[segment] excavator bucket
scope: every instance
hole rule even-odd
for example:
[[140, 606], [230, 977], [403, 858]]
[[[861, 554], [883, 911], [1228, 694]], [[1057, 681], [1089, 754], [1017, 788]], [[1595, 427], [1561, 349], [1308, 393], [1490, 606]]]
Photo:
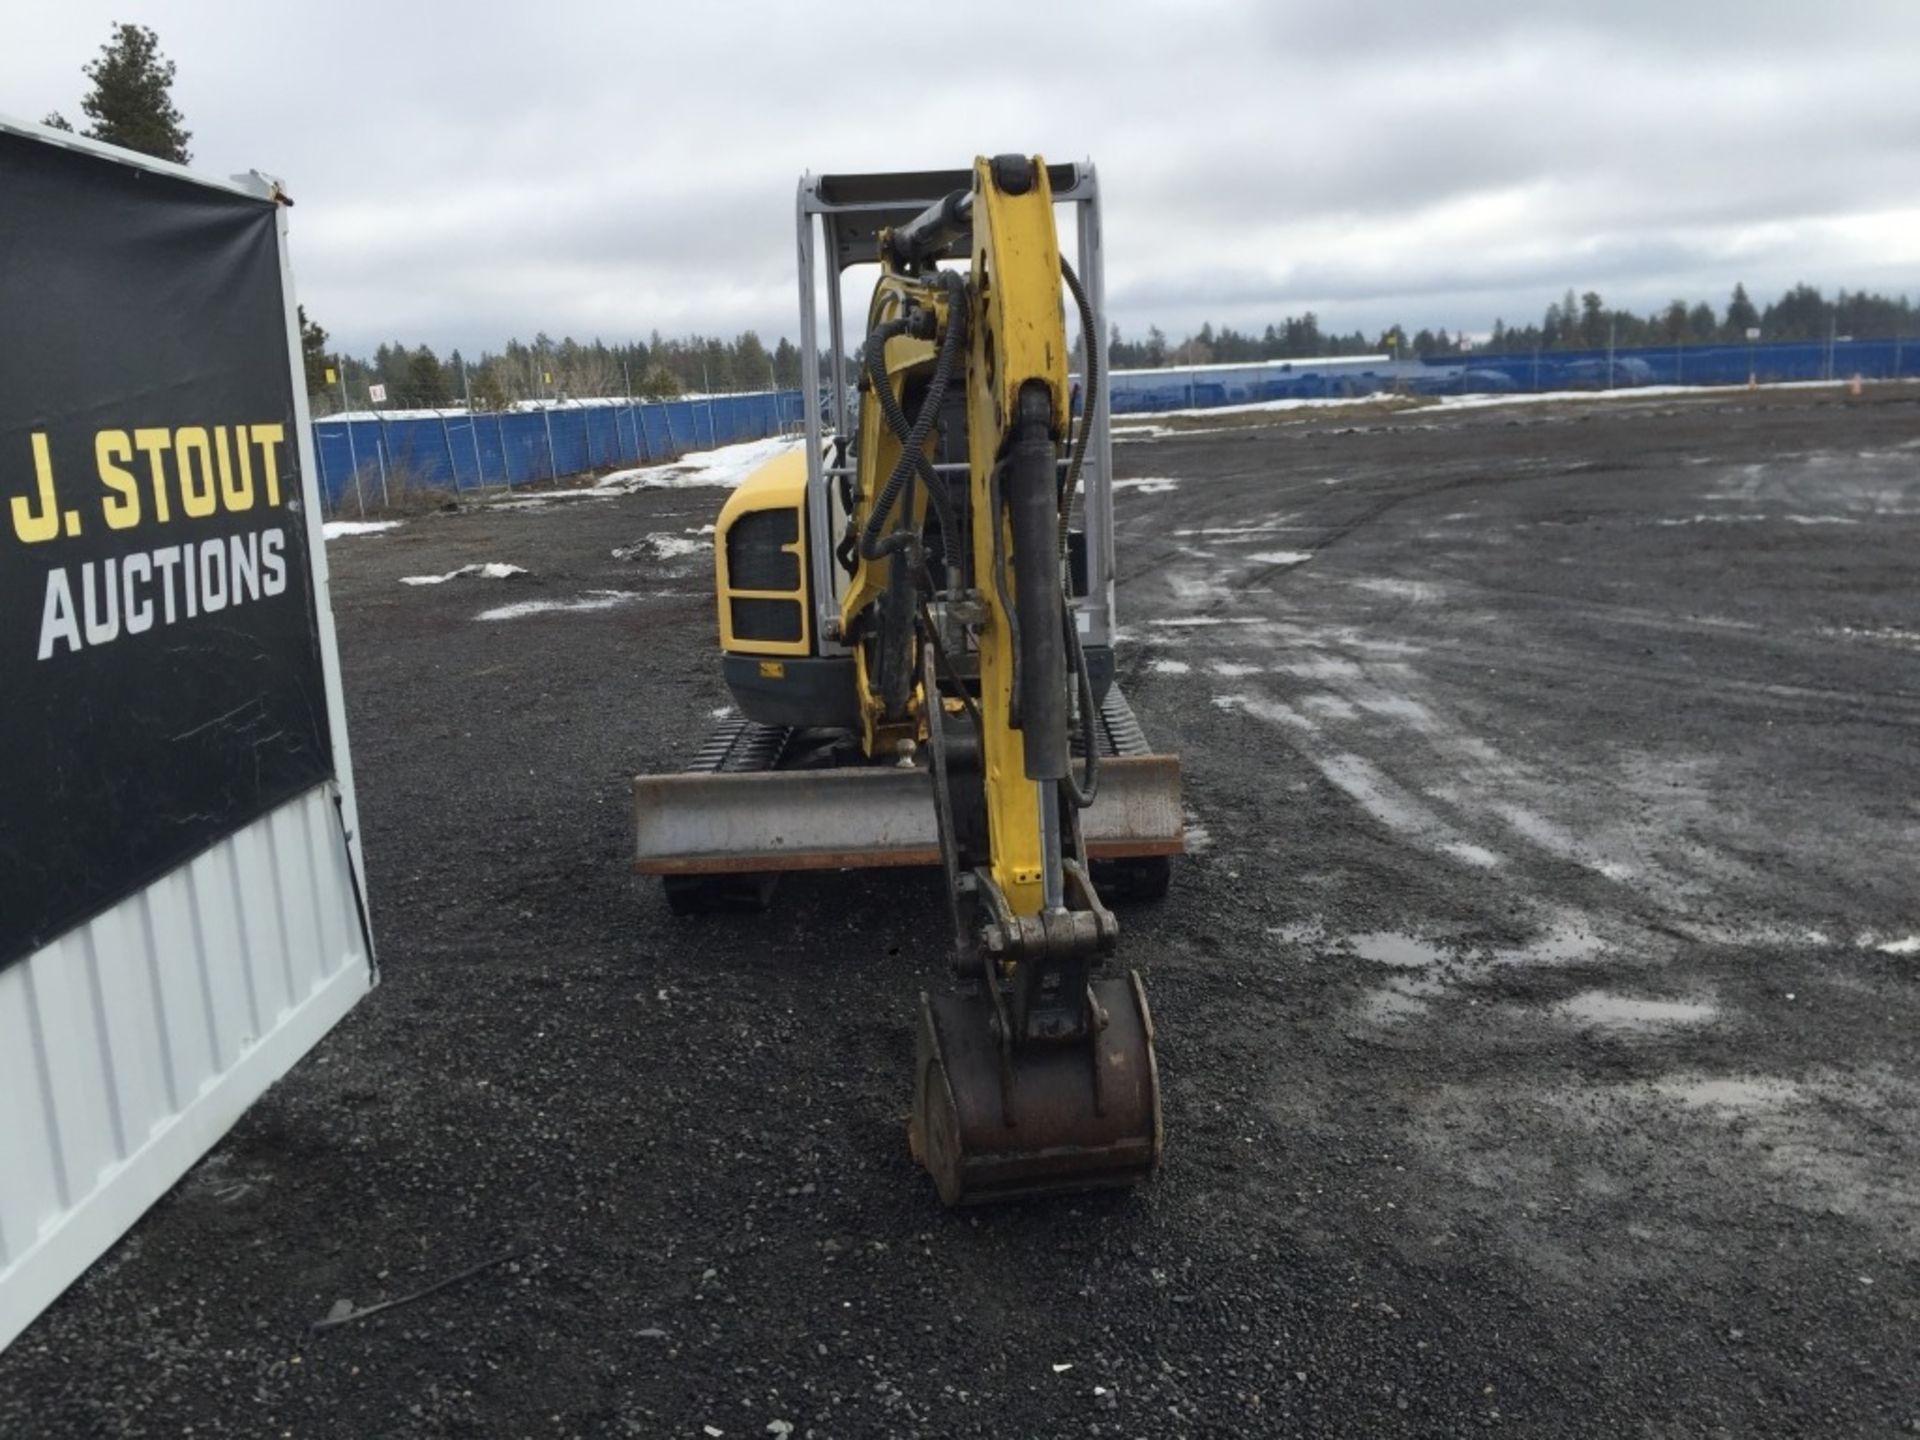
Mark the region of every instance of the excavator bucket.
[[1050, 1193], [1130, 1186], [1147, 1179], [1157, 1167], [1162, 1149], [1161, 1107], [1151, 1016], [1140, 977], [1134, 972], [1094, 981], [1090, 989], [1102, 1023], [1087, 1042], [1004, 1051], [995, 1037], [994, 1007], [986, 995], [921, 996], [910, 1144], [914, 1158], [930, 1172], [946, 1205], [967, 1205]]

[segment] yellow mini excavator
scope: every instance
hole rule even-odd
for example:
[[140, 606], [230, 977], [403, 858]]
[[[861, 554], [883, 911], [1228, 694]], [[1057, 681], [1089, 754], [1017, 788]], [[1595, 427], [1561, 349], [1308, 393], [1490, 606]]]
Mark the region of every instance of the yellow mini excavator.
[[[1114, 970], [1120, 927], [1103, 896], [1165, 893], [1171, 857], [1184, 847], [1178, 758], [1151, 753], [1114, 677], [1112, 511], [1098, 192], [1094, 168], [1014, 155], [977, 160], [971, 171], [808, 177], [799, 192], [803, 393], [822, 396], [816, 243], [826, 246], [829, 384], [822, 404], [808, 404], [805, 444], [752, 476], [727, 501], [717, 522], [715, 548], [723, 674], [741, 713], [721, 724], [686, 773], [636, 779], [637, 870], [663, 875], [675, 911], [765, 903], [781, 871], [882, 865], [942, 865], [949, 901], [956, 985], [934, 998], [921, 995], [911, 1122], [913, 1156], [930, 1172], [944, 1202], [1133, 1184], [1158, 1166], [1162, 1117], [1150, 1014], [1139, 976]], [[849, 385], [840, 290], [856, 265], [876, 272], [856, 385]], [[1071, 294], [1083, 339], [1084, 385], [1071, 376], [1064, 295]], [[1078, 269], [1062, 262], [1056, 215], [1069, 210], [1077, 239]]]

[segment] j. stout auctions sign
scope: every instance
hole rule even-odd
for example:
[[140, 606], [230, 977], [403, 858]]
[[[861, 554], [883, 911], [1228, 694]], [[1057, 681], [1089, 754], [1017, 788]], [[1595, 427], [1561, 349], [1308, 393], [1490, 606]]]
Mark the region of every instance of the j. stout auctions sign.
[[310, 578], [274, 205], [17, 137], [0, 135], [0, 966], [19, 959], [332, 773], [324, 689]]

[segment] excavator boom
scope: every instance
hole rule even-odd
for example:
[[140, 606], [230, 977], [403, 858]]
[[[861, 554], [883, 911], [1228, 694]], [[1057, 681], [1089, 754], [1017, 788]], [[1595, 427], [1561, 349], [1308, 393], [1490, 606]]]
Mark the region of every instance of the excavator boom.
[[[768, 876], [788, 868], [938, 862], [946, 875], [953, 988], [920, 996], [910, 1146], [949, 1205], [1136, 1183], [1157, 1167], [1163, 1140], [1152, 1022], [1139, 974], [1115, 969], [1121, 926], [1100, 891], [1099, 861], [1151, 894], [1164, 889], [1167, 858], [1182, 847], [1178, 760], [1152, 754], [1111, 674], [1111, 497], [1097, 305], [1059, 249], [1053, 180], [1082, 178], [1027, 155], [978, 159], [960, 183], [903, 211], [885, 176], [844, 188], [858, 221], [829, 235], [878, 266], [859, 362], [858, 422], [810, 453], [807, 481], [790, 468], [748, 481], [723, 510], [715, 544], [727, 678], [747, 717], [711, 741], [692, 774], [636, 780], [639, 868], [666, 874], [674, 902], [764, 900]], [[1087, 355], [1084, 402], [1071, 372], [1064, 293], [1073, 296]]]

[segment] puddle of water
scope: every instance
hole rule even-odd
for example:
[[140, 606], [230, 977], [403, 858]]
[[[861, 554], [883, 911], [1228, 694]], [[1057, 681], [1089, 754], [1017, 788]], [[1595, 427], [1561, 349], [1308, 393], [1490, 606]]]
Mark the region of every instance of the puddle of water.
[[1349, 936], [1347, 942], [1361, 959], [1400, 969], [1423, 969], [1439, 963], [1444, 957], [1444, 952], [1437, 944], [1402, 932], [1381, 931]]
[[1324, 940], [1326, 935], [1324, 924], [1318, 919], [1292, 922], [1282, 925], [1265, 927], [1265, 933], [1285, 943], [1317, 943]]
[[1712, 1077], [1689, 1076], [1659, 1081], [1655, 1088], [1662, 1094], [1690, 1106], [1736, 1109], [1774, 1108], [1798, 1098], [1799, 1087], [1788, 1081], [1764, 1078]]
[[1554, 1007], [1555, 1014], [1579, 1023], [1614, 1029], [1643, 1029], [1663, 1026], [1707, 1023], [1717, 1017], [1717, 1007], [1705, 1002], [1658, 1000], [1634, 997], [1604, 990], [1591, 990], [1579, 994]]
[[1469, 842], [1451, 842], [1440, 847], [1442, 852], [1478, 868], [1489, 869], [1496, 868], [1502, 864], [1502, 857], [1490, 850]]
[[1605, 942], [1591, 931], [1571, 926], [1559, 926], [1549, 931], [1542, 937], [1528, 944], [1496, 952], [1494, 959], [1501, 963], [1518, 964], [1565, 965], [1579, 963], [1592, 958], [1605, 948]]
[[1353, 704], [1338, 696], [1320, 694], [1304, 696], [1300, 701], [1301, 707], [1333, 719], [1350, 720], [1356, 718], [1357, 712]]
[[1377, 1024], [1389, 1024], [1403, 1021], [1427, 1014], [1429, 1007], [1425, 1001], [1389, 988], [1382, 988], [1368, 993], [1359, 1003], [1362, 1018]]
[[1380, 697], [1359, 699], [1359, 705], [1371, 714], [1400, 722], [1421, 733], [1432, 733], [1437, 727], [1430, 711], [1417, 701], [1402, 697]]

